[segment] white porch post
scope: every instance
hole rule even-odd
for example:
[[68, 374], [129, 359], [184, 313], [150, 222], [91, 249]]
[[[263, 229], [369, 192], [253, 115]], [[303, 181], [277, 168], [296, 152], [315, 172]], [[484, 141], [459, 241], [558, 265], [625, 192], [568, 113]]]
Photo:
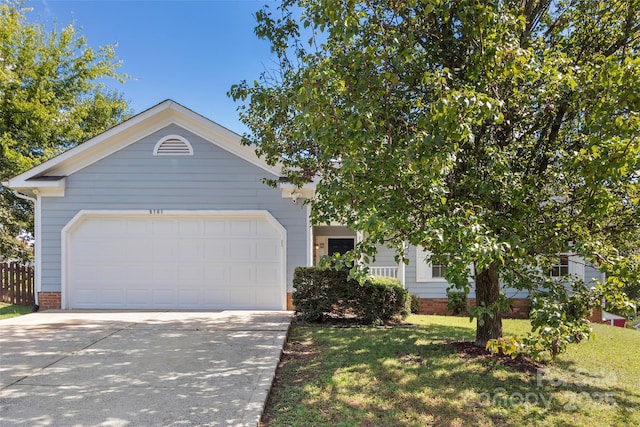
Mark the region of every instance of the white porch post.
[[307, 238], [307, 266], [310, 267], [314, 265], [314, 251], [315, 251], [313, 230], [313, 226], [311, 223], [310, 214], [311, 216], [311, 207], [308, 203], [306, 206], [306, 216]]
[[[402, 260], [399, 264], [398, 278], [399, 278], [404, 289], [405, 287], [406, 289], [405, 276], [405, 264]], [[408, 249], [408, 245], [407, 242], [404, 242], [402, 246], [403, 253], [402, 254], [403, 259]]]

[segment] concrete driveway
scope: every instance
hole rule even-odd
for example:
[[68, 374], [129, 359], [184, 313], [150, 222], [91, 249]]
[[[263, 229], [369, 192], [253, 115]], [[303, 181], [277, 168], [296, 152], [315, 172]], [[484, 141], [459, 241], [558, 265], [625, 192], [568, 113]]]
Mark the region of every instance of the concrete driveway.
[[291, 319], [291, 312], [224, 311], [220, 312], [55, 312], [47, 311], [0, 321], [0, 426], [256, 426], [270, 388]]

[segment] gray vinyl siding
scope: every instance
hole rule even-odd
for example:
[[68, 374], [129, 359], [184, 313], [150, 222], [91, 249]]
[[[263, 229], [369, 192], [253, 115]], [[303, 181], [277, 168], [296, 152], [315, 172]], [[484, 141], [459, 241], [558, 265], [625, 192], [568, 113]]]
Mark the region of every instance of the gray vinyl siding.
[[595, 282], [602, 279], [602, 273], [596, 267], [591, 264], [587, 263], [585, 266], [585, 275], [584, 280], [587, 285], [590, 285], [595, 286]]
[[[282, 198], [280, 190], [272, 188], [261, 182], [264, 177], [275, 178], [266, 171], [187, 131], [176, 125], [171, 125], [140, 140], [102, 159], [67, 177], [65, 197], [42, 197], [42, 292], [52, 292], [61, 291], [61, 229], [81, 210], [266, 210], [287, 229], [287, 285], [290, 292], [294, 267], [306, 265], [307, 242], [307, 229], [306, 208], [300, 203], [293, 205], [289, 199]], [[171, 134], [183, 136], [192, 144], [194, 156], [153, 156], [154, 145], [163, 137]]]
[[[408, 249], [409, 264], [405, 266], [405, 286], [409, 292], [411, 294], [421, 298], [447, 298], [446, 292], [450, 284], [445, 281], [416, 282], [417, 275], [416, 264], [424, 261], [416, 259], [416, 248], [411, 245]], [[376, 262], [370, 264], [373, 266], [386, 266], [397, 265], [394, 260], [394, 250], [384, 247], [379, 247]], [[594, 266], [590, 264], [586, 264], [585, 269], [585, 283], [595, 285], [595, 280], [601, 279], [601, 272]], [[525, 290], [518, 290], [514, 288], [502, 288], [507, 297], [515, 299], [526, 298], [529, 293]], [[475, 298], [475, 284], [471, 281], [468, 298]]]
[[[405, 266], [405, 286], [410, 294], [422, 298], [447, 298], [446, 290], [451, 285], [445, 281], [439, 281], [417, 282], [417, 271], [416, 266], [418, 262], [424, 262], [424, 260], [418, 260], [416, 256], [416, 247], [411, 245], [408, 249], [409, 264]], [[475, 298], [475, 288], [472, 282], [468, 298]]]
[[399, 266], [395, 259], [396, 250], [389, 248], [385, 246], [378, 246], [377, 249], [376, 257], [375, 261], [368, 264], [372, 266], [386, 267]]

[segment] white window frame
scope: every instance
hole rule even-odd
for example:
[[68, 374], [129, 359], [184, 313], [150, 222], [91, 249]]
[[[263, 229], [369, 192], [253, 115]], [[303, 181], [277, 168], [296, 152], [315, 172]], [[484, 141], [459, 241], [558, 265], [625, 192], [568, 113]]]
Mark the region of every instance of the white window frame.
[[[567, 256], [568, 260], [568, 276], [576, 276], [580, 278], [584, 279], [585, 275], [585, 261], [580, 256], [573, 254], [564, 252], [557, 255], [559, 263], [561, 256]], [[552, 265], [549, 271], [549, 277], [555, 280], [558, 280], [565, 276], [561, 275], [557, 276], [553, 276], [551, 269], [555, 266], [561, 266], [558, 262], [557, 264]]]
[[424, 248], [420, 246], [416, 246], [416, 282], [447, 282], [444, 277], [433, 277], [433, 264], [425, 260], [433, 254], [431, 252], [424, 250]]

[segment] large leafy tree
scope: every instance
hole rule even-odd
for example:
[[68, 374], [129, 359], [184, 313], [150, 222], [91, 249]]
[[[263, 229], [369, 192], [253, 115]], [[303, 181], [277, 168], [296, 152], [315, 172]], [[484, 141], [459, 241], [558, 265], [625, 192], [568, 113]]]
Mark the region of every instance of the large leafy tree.
[[265, 8], [257, 13], [257, 35], [270, 41], [279, 65], [252, 84], [243, 82], [231, 88], [230, 96], [246, 102], [240, 109], [241, 118], [251, 131], [244, 139], [269, 161], [282, 163], [289, 178], [300, 186], [314, 176], [322, 177], [311, 207], [315, 221], [339, 220], [367, 236], [358, 251], [371, 256], [379, 244], [391, 245], [402, 253], [403, 244], [422, 245], [430, 251], [433, 259], [447, 262], [447, 279], [459, 288], [468, 289], [469, 265], [474, 264], [478, 323], [476, 342], [479, 346], [502, 335], [501, 316], [505, 303], [502, 285], [545, 294], [544, 290], [557, 288], [547, 273], [560, 252], [573, 251], [609, 273], [609, 297], [632, 280], [633, 258], [623, 257], [638, 245], [640, 157], [640, 2], [636, 0], [599, 1], [593, 0], [403, 0], [284, 0], [275, 14]]
[[[47, 31], [42, 25], [29, 22], [22, 2], [1, 2], [0, 7], [0, 181], [7, 179], [101, 132], [119, 122], [128, 115], [127, 105], [121, 95], [105, 88], [102, 82], [109, 77], [123, 82], [124, 75], [118, 73], [119, 62], [115, 58], [113, 49], [110, 45], [96, 50], [88, 46], [84, 38], [78, 35], [72, 24], [59, 30]], [[16, 235], [33, 230], [33, 207], [29, 202], [17, 197], [8, 189], [0, 186], [0, 259], [29, 258], [30, 254], [26, 247], [16, 240]]]

